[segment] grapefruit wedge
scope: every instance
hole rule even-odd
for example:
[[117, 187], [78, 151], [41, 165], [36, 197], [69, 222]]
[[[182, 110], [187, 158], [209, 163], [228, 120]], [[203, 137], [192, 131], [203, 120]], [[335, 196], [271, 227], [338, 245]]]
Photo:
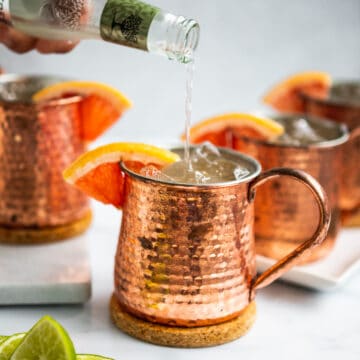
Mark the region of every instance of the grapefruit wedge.
[[131, 164], [131, 169], [140, 169], [148, 165], [154, 165], [159, 168], [176, 161], [180, 160], [178, 155], [167, 150], [150, 145], [139, 143], [113, 143], [98, 148], [88, 152], [81, 156], [63, 172], [63, 176], [66, 181], [84, 192], [91, 197], [106, 204], [110, 204], [121, 209], [124, 198], [124, 175], [120, 167], [120, 162], [124, 162], [126, 165]]
[[[269, 140], [277, 137], [283, 134], [284, 130], [283, 126], [273, 120], [245, 113], [229, 113], [213, 117], [200, 122], [192, 127], [190, 130], [190, 143], [197, 144], [208, 141], [217, 146], [233, 148], [233, 138], [237, 136], [244, 136], [264, 140]], [[183, 135], [181, 139], [185, 140], [185, 135]]]
[[33, 95], [33, 102], [40, 103], [56, 99], [60, 99], [66, 97], [78, 95], [84, 97], [80, 104], [80, 108], [82, 123], [82, 129], [81, 136], [84, 141], [90, 141], [94, 140], [112, 125], [121, 117], [123, 113], [131, 107], [131, 102], [118, 90], [108, 85], [96, 82], [78, 81], [67, 81], [47, 86]]
[[308, 72], [304, 72], [298, 73], [289, 77], [272, 87], [263, 98], [264, 103], [281, 112], [304, 113], [304, 105], [301, 94], [304, 94], [319, 98], [325, 98], [327, 95], [332, 82], [330, 75], [324, 72], [318, 72], [312, 71]]

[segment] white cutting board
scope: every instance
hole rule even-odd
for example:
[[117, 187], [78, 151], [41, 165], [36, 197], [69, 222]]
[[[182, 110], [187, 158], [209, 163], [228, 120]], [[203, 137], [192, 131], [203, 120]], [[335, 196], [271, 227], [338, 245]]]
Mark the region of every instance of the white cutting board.
[[91, 277], [90, 264], [86, 234], [72, 239], [57, 243], [42, 245], [20, 246], [0, 245], [0, 305], [73, 304], [85, 303], [91, 296]]

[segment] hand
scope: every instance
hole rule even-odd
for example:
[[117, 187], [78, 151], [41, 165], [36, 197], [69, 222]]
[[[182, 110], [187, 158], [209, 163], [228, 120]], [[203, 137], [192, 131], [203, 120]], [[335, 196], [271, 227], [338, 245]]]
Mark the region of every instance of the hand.
[[0, 23], [0, 42], [10, 49], [18, 53], [25, 53], [35, 49], [39, 52], [43, 54], [56, 53], [64, 53], [68, 52], [74, 48], [77, 44], [76, 42], [68, 41], [48, 40], [36, 38], [25, 34], [3, 23]]

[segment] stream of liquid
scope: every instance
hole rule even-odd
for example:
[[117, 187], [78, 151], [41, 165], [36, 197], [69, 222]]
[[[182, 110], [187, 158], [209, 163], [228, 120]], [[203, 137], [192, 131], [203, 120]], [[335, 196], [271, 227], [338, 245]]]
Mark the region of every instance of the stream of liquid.
[[195, 67], [194, 54], [190, 54], [191, 61], [185, 65], [186, 69], [185, 109], [185, 139], [183, 160], [171, 164], [160, 171], [155, 168], [150, 168], [144, 169], [144, 175], [166, 181], [188, 184], [201, 184], [218, 183], [240, 179], [248, 175], [248, 170], [231, 161], [224, 159], [217, 148], [213, 145], [209, 143], [202, 144], [192, 149], [190, 147], [191, 142], [190, 133], [192, 118], [193, 87]]
[[195, 67], [195, 61], [192, 55], [192, 61], [185, 65], [186, 67], [186, 81], [185, 104], [185, 138], [184, 155], [184, 159], [187, 166], [187, 169], [190, 173], [193, 169], [190, 155], [190, 133], [192, 114], [192, 106], [193, 90], [193, 86]]

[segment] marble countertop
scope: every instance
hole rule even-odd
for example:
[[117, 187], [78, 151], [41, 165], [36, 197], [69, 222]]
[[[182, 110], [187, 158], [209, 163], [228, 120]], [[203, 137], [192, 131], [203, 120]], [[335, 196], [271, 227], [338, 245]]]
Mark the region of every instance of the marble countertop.
[[360, 271], [339, 288], [328, 292], [318, 292], [279, 282], [259, 291], [257, 295], [257, 320], [254, 326], [246, 336], [228, 344], [216, 347], [200, 349], [176, 349], [156, 346], [133, 339], [119, 331], [111, 322], [108, 307], [109, 300], [113, 287], [113, 261], [119, 228], [120, 213], [109, 206], [93, 203], [95, 219], [93, 225], [86, 235], [91, 257], [93, 286], [91, 300], [83, 306], [34, 306], [0, 307], [0, 334], [9, 334], [29, 329], [41, 316], [48, 314], [57, 319], [69, 332], [74, 342], [77, 352], [95, 353], [121, 360], [154, 359], [194, 360], [200, 357], [209, 360], [217, 360], [224, 356], [229, 360], [236, 359], [310, 359], [319, 358], [328, 360], [341, 358], [347, 360], [360, 359]]

